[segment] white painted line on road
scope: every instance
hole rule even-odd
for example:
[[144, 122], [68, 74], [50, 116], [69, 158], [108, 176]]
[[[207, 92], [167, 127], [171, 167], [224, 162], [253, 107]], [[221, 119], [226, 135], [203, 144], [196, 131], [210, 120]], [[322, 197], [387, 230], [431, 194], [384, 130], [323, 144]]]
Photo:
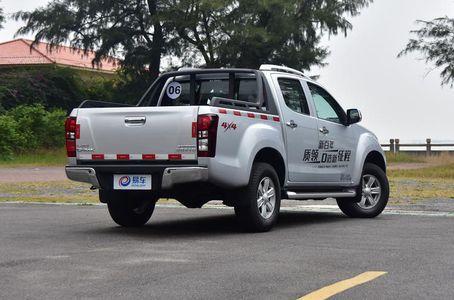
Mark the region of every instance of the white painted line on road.
[[[392, 208], [386, 208], [383, 214], [386, 215], [399, 215], [414, 216], [437, 217], [454, 217], [454, 212], [430, 211], [405, 210]], [[340, 209], [335, 205], [297, 205], [293, 206], [281, 207], [281, 211], [294, 212], [341, 213]], [[107, 204], [99, 203], [65, 203], [43, 202], [10, 201], [6, 201], [4, 202], [0, 202], [0, 204], [24, 204], [41, 205], [64, 206], [86, 206], [103, 207]], [[208, 204], [203, 207], [203, 209], [234, 210], [233, 208], [218, 204]], [[162, 208], [186, 208], [182, 205], [177, 203], [166, 204], [168, 203], [158, 203], [155, 207]]]
[[[443, 217], [454, 217], [454, 212], [429, 211], [404, 210], [400, 209], [390, 208], [386, 208], [383, 214], [388, 215], [399, 215], [420, 216]], [[284, 211], [298, 211], [319, 212], [341, 213], [341, 212], [337, 205], [299, 205], [292, 207], [282, 207], [281, 210]]]
[[376, 279], [388, 273], [386, 272], [366, 272], [359, 275], [349, 279], [338, 282], [328, 286], [322, 288], [298, 299], [299, 300], [322, 300], [327, 299], [333, 296], [355, 287], [371, 281]]

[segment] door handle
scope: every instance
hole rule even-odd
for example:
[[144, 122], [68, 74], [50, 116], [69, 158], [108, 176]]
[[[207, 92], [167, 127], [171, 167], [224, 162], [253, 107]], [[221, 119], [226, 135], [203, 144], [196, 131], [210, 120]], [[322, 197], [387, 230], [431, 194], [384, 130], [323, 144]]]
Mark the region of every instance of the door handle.
[[125, 117], [125, 124], [128, 126], [141, 126], [145, 124], [146, 122], [146, 117]]
[[323, 128], [319, 128], [320, 133], [324, 134], [325, 135], [329, 134], [329, 130], [325, 127], [321, 127]]
[[295, 120], [290, 120], [292, 121], [287, 122], [286, 125], [291, 128], [294, 129], [299, 126], [293, 121]]

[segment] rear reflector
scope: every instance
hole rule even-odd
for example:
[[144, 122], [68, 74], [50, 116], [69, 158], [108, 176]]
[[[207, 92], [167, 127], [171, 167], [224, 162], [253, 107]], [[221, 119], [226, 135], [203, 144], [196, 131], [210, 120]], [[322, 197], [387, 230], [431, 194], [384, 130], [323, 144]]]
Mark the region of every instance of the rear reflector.
[[67, 156], [70, 157], [76, 157], [76, 141], [72, 139], [66, 139], [66, 144]]
[[118, 154], [117, 156], [117, 160], [128, 160], [130, 159], [130, 155], [128, 154]]
[[92, 156], [92, 160], [104, 160], [105, 157], [104, 154], [93, 154]]

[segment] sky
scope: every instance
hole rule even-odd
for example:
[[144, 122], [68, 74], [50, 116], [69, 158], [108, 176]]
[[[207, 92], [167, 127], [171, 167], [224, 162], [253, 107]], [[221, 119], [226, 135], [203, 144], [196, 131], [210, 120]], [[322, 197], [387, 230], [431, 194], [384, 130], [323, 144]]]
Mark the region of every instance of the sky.
[[[311, 70], [310, 75], [320, 75], [319, 82], [327, 88], [345, 109], [358, 107], [363, 113], [362, 125], [375, 132], [381, 141], [385, 142], [392, 138], [399, 138], [405, 142], [423, 142], [429, 137], [435, 141], [454, 141], [454, 88], [440, 86], [439, 70], [432, 70], [433, 66], [427, 64], [416, 54], [397, 59], [397, 54], [404, 48], [410, 36], [409, 31], [417, 27], [415, 21], [419, 19], [428, 20], [443, 16], [454, 17], [454, 0], [375, 0], [373, 4], [361, 11], [361, 15], [351, 19], [353, 29], [347, 36], [341, 35], [324, 38], [323, 44], [329, 47], [331, 54], [327, 59], [328, 66]], [[0, 4], [8, 14], [20, 10], [30, 10], [47, 4], [47, 0], [22, 1], [12, 0], [1, 0]], [[8, 20], [0, 34], [0, 42], [10, 40], [21, 23]]]

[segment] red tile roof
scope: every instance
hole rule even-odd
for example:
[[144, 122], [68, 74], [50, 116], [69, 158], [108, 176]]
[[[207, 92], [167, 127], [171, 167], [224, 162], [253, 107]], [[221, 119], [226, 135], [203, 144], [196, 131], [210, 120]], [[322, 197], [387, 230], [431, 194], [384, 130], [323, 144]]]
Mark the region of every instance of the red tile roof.
[[78, 68], [113, 73], [118, 67], [118, 60], [114, 58], [102, 60], [100, 65], [93, 68], [92, 61], [96, 54], [90, 50], [86, 55], [81, 49], [75, 49], [64, 46], [60, 46], [51, 50], [48, 48], [49, 44], [42, 42], [31, 47], [32, 41], [23, 39], [18, 39], [16, 40], [0, 43], [0, 66], [25, 65], [32, 65], [55, 64]]

